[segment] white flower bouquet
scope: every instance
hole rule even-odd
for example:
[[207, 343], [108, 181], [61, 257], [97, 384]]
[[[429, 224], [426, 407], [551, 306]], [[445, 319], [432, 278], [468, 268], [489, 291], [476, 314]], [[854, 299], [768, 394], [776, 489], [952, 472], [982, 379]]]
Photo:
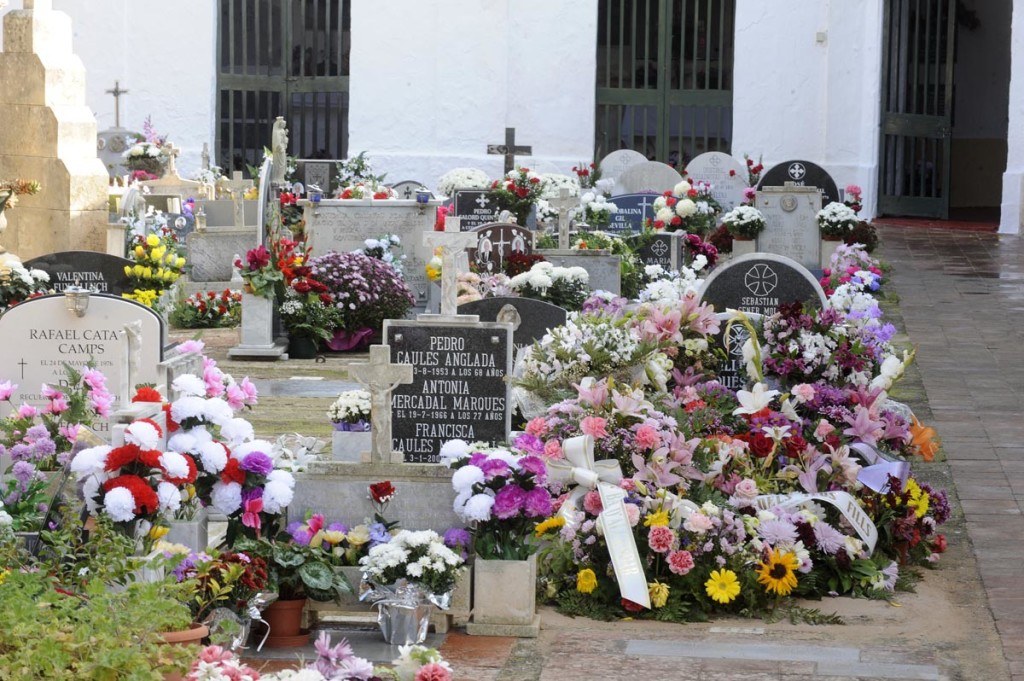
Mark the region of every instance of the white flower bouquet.
[[490, 187], [492, 181], [484, 171], [474, 168], [459, 167], [449, 171], [440, 177], [437, 184], [437, 191], [446, 196], [452, 196], [457, 189], [485, 189]]
[[359, 389], [342, 392], [337, 399], [328, 409], [327, 415], [334, 424], [336, 429], [340, 430], [364, 432], [370, 430], [369, 422], [371, 409], [371, 397], [368, 391]]
[[740, 205], [728, 212], [722, 217], [722, 221], [729, 233], [734, 237], [753, 239], [757, 237], [766, 227], [764, 216], [759, 210], [751, 206]]
[[844, 203], [832, 202], [818, 212], [816, 217], [821, 235], [825, 237], [842, 238], [851, 232], [856, 226], [859, 220], [855, 211]]
[[439, 596], [451, 593], [463, 569], [463, 558], [444, 544], [442, 537], [432, 530], [414, 531], [402, 530], [391, 537], [389, 542], [372, 547], [367, 555], [360, 559], [360, 566], [363, 570], [363, 579], [379, 587], [391, 587], [402, 580], [420, 588], [428, 594]]
[[588, 283], [590, 274], [582, 267], [559, 267], [545, 261], [534, 264], [530, 270], [511, 278], [508, 282], [509, 287], [520, 296], [547, 301], [570, 310], [579, 310], [589, 293]]

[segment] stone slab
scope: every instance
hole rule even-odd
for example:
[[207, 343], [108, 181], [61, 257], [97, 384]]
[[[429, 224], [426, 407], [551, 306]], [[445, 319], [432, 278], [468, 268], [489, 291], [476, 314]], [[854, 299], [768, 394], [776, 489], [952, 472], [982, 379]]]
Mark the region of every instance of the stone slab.
[[466, 632], [471, 635], [481, 636], [500, 637], [534, 638], [539, 637], [541, 621], [541, 617], [538, 613], [532, 623], [527, 625], [497, 624], [482, 624], [471, 621], [466, 624]]
[[615, 195], [648, 192], [654, 192], [658, 194], [671, 190], [683, 179], [681, 174], [669, 165], [655, 161], [649, 161], [631, 166], [620, 175], [612, 192], [613, 202]]
[[26, 268], [44, 270], [50, 277], [50, 288], [59, 293], [78, 282], [79, 286], [103, 293], [107, 293], [117, 296], [134, 291], [135, 287], [125, 273], [124, 267], [134, 265], [133, 261], [120, 257], [94, 251], [63, 251], [40, 256], [24, 262]]
[[[197, 200], [195, 211], [203, 210], [206, 216], [206, 223], [208, 227], [235, 227], [234, 220], [234, 201], [230, 200], [220, 199], [216, 200]], [[254, 200], [242, 200], [244, 223], [252, 234], [252, 242], [255, 244], [258, 207], [258, 202]]]
[[816, 278], [805, 268], [790, 258], [768, 253], [753, 253], [735, 258], [726, 264], [715, 269], [700, 288], [699, 295], [702, 301], [713, 305], [717, 313], [732, 309], [769, 316], [776, 312], [780, 303], [788, 303], [797, 300], [819, 307], [825, 307], [826, 298]]
[[731, 155], [721, 152], [713, 151], [701, 154], [690, 161], [686, 168], [688, 178], [691, 182], [702, 181], [711, 184], [711, 195], [721, 205], [723, 214], [731, 210], [744, 201], [743, 193], [747, 186], [748, 175], [746, 167]]
[[795, 644], [771, 644], [749, 641], [732, 641], [725, 643], [712, 641], [656, 640], [634, 640], [626, 641], [625, 655], [630, 656], [654, 656], [680, 658], [736, 659], [751, 660], [802, 661], [817, 662], [827, 660], [838, 662], [855, 663], [860, 660], [860, 652], [858, 648], [831, 646], [818, 646]]
[[462, 231], [469, 231], [485, 224], [497, 222], [499, 217], [500, 211], [495, 201], [490, 195], [490, 191], [485, 189], [474, 190], [455, 190], [453, 199], [454, 216], [461, 218], [460, 227]]
[[756, 206], [765, 217], [765, 228], [758, 236], [756, 242], [758, 252], [773, 253], [791, 258], [809, 269], [819, 268], [821, 259], [821, 239], [816, 217], [822, 206], [821, 196], [814, 187], [767, 187], [757, 192]]
[[538, 249], [536, 252], [544, 256], [546, 260], [556, 266], [565, 267], [583, 267], [589, 274], [589, 286], [592, 291], [603, 290], [617, 295], [621, 295], [621, 256], [611, 254], [604, 250]]
[[648, 161], [647, 157], [641, 153], [630, 149], [621, 149], [613, 151], [604, 157], [599, 163], [599, 167], [602, 179], [607, 179], [616, 180], [628, 169], [634, 166]]
[[636, 250], [636, 254], [644, 265], [659, 265], [667, 271], [676, 271], [684, 262], [684, 240], [687, 235], [683, 232], [668, 232], [660, 231], [650, 236], [643, 245]]
[[188, 234], [185, 240], [187, 247], [187, 260], [191, 266], [189, 277], [193, 282], [208, 282], [230, 280], [234, 272], [233, 262], [236, 255], [244, 258], [247, 251], [255, 247], [256, 241], [256, 228], [209, 227], [202, 231], [194, 231]]

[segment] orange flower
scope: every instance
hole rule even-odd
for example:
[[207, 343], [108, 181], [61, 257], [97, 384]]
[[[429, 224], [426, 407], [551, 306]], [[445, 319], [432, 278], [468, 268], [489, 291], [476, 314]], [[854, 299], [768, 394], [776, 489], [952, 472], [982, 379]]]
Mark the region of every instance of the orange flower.
[[910, 430], [912, 437], [911, 445], [915, 453], [922, 457], [926, 461], [932, 461], [938, 449], [940, 444], [935, 430], [920, 423], [916, 417], [912, 417], [912, 423]]

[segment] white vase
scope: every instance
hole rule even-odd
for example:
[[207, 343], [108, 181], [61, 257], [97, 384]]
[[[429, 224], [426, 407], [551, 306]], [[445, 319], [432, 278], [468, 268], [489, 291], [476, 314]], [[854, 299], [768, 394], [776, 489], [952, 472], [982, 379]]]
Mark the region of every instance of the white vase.
[[350, 463], [362, 463], [364, 452], [368, 458], [371, 447], [372, 432], [334, 431], [332, 437], [332, 457], [334, 461]]
[[536, 615], [537, 558], [535, 554], [526, 560], [482, 560], [476, 557], [473, 567], [473, 597], [472, 620], [474, 624], [501, 625], [532, 625]]
[[732, 251], [733, 257], [739, 257], [748, 254], [754, 253], [757, 251], [756, 240], [744, 240], [733, 238], [733, 247]]

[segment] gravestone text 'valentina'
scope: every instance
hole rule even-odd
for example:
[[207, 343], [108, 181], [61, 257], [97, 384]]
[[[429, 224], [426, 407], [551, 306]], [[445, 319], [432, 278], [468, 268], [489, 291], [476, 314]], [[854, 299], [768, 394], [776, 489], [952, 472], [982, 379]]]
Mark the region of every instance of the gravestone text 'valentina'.
[[401, 320], [385, 320], [383, 337], [390, 348], [392, 363], [413, 365], [413, 383], [395, 387], [392, 393], [392, 437], [394, 450], [404, 452], [404, 463], [438, 463], [441, 444], [452, 439], [498, 443], [507, 440], [511, 425], [510, 388], [506, 380], [512, 369], [512, 330], [510, 325], [495, 323], [454, 324]]
[[[18, 385], [10, 400], [17, 406], [24, 402], [39, 407], [49, 402], [41, 393], [41, 385], [45, 383], [58, 388], [66, 382], [63, 364], [67, 363], [78, 371], [85, 370], [90, 362], [105, 375], [107, 388], [115, 397], [114, 410], [127, 403], [131, 396], [121, 389], [124, 380], [130, 380], [129, 391], [142, 382], [156, 384], [162, 380], [157, 368], [162, 359], [162, 319], [149, 308], [130, 300], [103, 294], [91, 295], [86, 313], [81, 318], [66, 309], [64, 296], [47, 296], [26, 301], [10, 309], [0, 317], [0, 338], [4, 339], [4, 352], [0, 353], [0, 378]], [[136, 323], [139, 343], [134, 354], [129, 353], [129, 340], [125, 325]], [[96, 430], [106, 436], [109, 432], [109, 423], [98, 423]], [[6, 405], [0, 403], [0, 417], [4, 410]]]
[[775, 313], [780, 305], [797, 301], [817, 307], [823, 307], [826, 302], [824, 292], [815, 277], [804, 267], [790, 258], [768, 253], [752, 253], [733, 259], [724, 266], [716, 268], [703, 284], [699, 292], [702, 301], [713, 305], [716, 312], [725, 312], [729, 309], [769, 316]]
[[563, 308], [548, 302], [522, 297], [492, 297], [461, 304], [458, 308], [459, 314], [477, 315], [482, 322], [507, 322], [512, 324], [514, 349], [512, 357], [518, 357], [520, 349], [531, 345], [542, 338], [548, 330], [565, 324], [568, 312]]
[[834, 180], [829, 173], [820, 166], [810, 161], [798, 160], [792, 160], [777, 164], [764, 173], [758, 185], [759, 190], [765, 187], [783, 187], [790, 183], [795, 186], [801, 186], [816, 187], [822, 196], [822, 207], [832, 202], [840, 200], [838, 189]]
[[815, 269], [819, 267], [821, 242], [816, 216], [821, 207], [821, 196], [815, 187], [766, 187], [756, 193], [756, 206], [765, 217], [765, 228], [757, 238], [757, 251], [789, 257], [806, 267]]
[[726, 153], [714, 151], [698, 155], [685, 167], [690, 182], [703, 181], [711, 184], [711, 195], [721, 205], [723, 215], [744, 201], [743, 191], [747, 188], [747, 170], [737, 159]]
[[24, 262], [24, 266], [29, 269], [38, 269], [46, 272], [50, 278], [50, 288], [60, 294], [69, 286], [76, 285], [101, 293], [107, 293], [117, 296], [134, 291], [135, 287], [125, 273], [125, 267], [134, 265], [133, 261], [104, 253], [92, 251], [64, 251], [40, 256]]

